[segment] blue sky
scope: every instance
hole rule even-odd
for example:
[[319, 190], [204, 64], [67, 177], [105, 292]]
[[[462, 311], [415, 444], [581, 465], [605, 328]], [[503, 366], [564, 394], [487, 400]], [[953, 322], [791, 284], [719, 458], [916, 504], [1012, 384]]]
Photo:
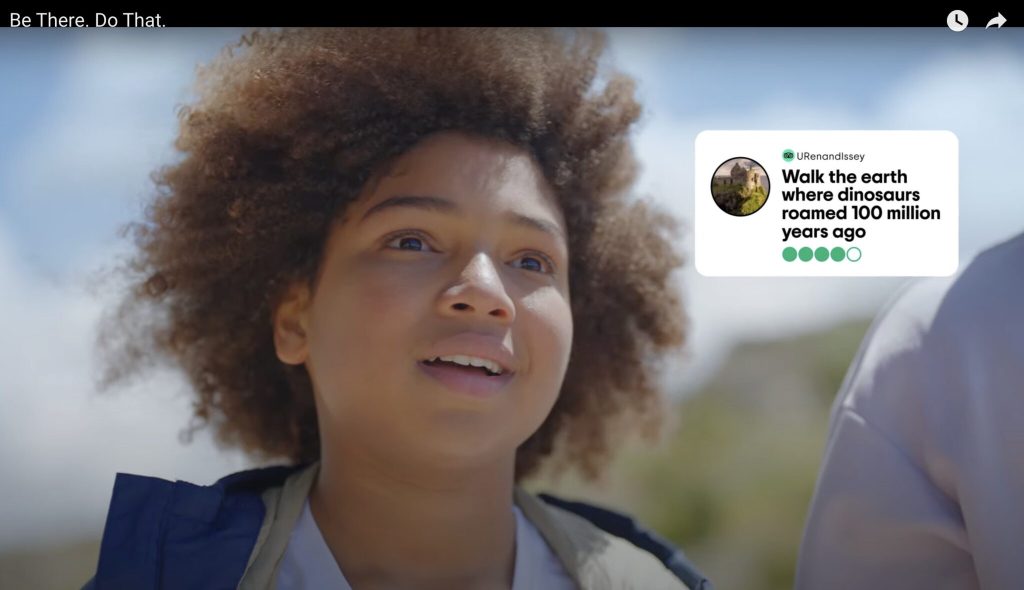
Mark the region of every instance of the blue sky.
[[[246, 463], [241, 457], [219, 452], [202, 436], [190, 447], [179, 445], [176, 433], [187, 421], [188, 404], [183, 382], [172, 373], [160, 374], [123, 396], [99, 400], [92, 392], [92, 332], [95, 321], [112, 302], [109, 294], [89, 292], [84, 279], [126, 250], [117, 226], [140, 216], [140, 200], [150, 193], [149, 172], [174, 158], [175, 107], [187, 100], [196, 63], [211, 59], [225, 43], [238, 38], [238, 30], [0, 30], [0, 301], [6, 314], [0, 352], [5, 368], [0, 375], [0, 465], [9, 476], [1, 485], [0, 548], [15, 541], [37, 543], [72, 531], [99, 534], [115, 471], [132, 471], [205, 482]], [[615, 30], [611, 49], [615, 64], [636, 76], [646, 111], [636, 143], [644, 166], [640, 189], [692, 224], [693, 140], [704, 129], [951, 129], [961, 140], [961, 266], [980, 249], [1023, 230], [1024, 210], [1017, 186], [1024, 115], [1024, 32], [1020, 29], [970, 29], [958, 34], [938, 26], [930, 29], [785, 30], [781, 29]], [[693, 327], [689, 354], [671, 369], [670, 378], [682, 389], [695, 387], [740, 338], [774, 338], [872, 314], [903, 279], [714, 279], [698, 276], [690, 266], [680, 274]], [[72, 498], [63, 493], [69, 478], [79, 483]], [[686, 233], [681, 248], [692, 254], [692, 233]]]

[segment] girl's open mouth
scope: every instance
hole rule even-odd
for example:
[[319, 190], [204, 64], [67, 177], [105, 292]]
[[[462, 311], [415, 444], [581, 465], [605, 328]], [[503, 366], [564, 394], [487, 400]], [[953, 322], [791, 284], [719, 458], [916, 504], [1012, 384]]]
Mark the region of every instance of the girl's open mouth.
[[472, 366], [463, 365], [450, 361], [435, 359], [437, 360], [422, 361], [429, 366], [441, 366], [450, 367], [454, 369], [462, 369], [470, 371], [480, 372], [488, 376], [497, 376], [501, 373], [496, 373], [486, 367]]
[[498, 394], [512, 378], [513, 373], [507, 372], [496, 374], [484, 367], [466, 366], [451, 362], [439, 360], [435, 361], [418, 361], [419, 368], [428, 376], [444, 385], [448, 389], [477, 397], [489, 397]]

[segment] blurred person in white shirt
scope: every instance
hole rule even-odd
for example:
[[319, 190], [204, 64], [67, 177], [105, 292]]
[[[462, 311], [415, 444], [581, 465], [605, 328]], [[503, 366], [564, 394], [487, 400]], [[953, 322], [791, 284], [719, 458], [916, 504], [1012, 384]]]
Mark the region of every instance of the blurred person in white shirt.
[[1024, 588], [1024, 334], [1024, 238], [1023, 234], [984, 251], [952, 278], [913, 281], [889, 303], [874, 322], [848, 372], [833, 407], [827, 444], [801, 547], [796, 584], [797, 590], [859, 588], [937, 589], [942, 588]]

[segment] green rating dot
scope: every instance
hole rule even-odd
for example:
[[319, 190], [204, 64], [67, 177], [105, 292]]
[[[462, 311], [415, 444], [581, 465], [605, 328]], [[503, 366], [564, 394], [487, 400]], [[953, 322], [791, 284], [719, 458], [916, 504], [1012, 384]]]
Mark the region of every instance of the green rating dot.
[[808, 247], [802, 247], [799, 251], [799, 258], [803, 261], [810, 261], [813, 256], [813, 250]]
[[828, 248], [824, 247], [817, 247], [814, 253], [815, 258], [819, 261], [822, 262], [826, 261], [829, 257], [829, 252]]
[[790, 262], [795, 260], [797, 256], [797, 252], [795, 248], [791, 247], [786, 247], [783, 251], [782, 255], [785, 261]]
[[843, 261], [846, 255], [845, 250], [841, 247], [834, 247], [831, 251], [831, 257], [834, 261], [839, 262]]
[[857, 247], [850, 247], [846, 253], [847, 259], [852, 262], [856, 262], [860, 260], [862, 254], [861, 250]]

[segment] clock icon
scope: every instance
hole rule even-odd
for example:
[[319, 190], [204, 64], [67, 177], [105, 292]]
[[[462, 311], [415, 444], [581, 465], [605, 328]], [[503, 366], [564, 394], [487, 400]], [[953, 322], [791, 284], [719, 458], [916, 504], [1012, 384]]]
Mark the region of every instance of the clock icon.
[[953, 32], [962, 32], [968, 25], [968, 16], [963, 10], [952, 10], [947, 17], [947, 25]]

